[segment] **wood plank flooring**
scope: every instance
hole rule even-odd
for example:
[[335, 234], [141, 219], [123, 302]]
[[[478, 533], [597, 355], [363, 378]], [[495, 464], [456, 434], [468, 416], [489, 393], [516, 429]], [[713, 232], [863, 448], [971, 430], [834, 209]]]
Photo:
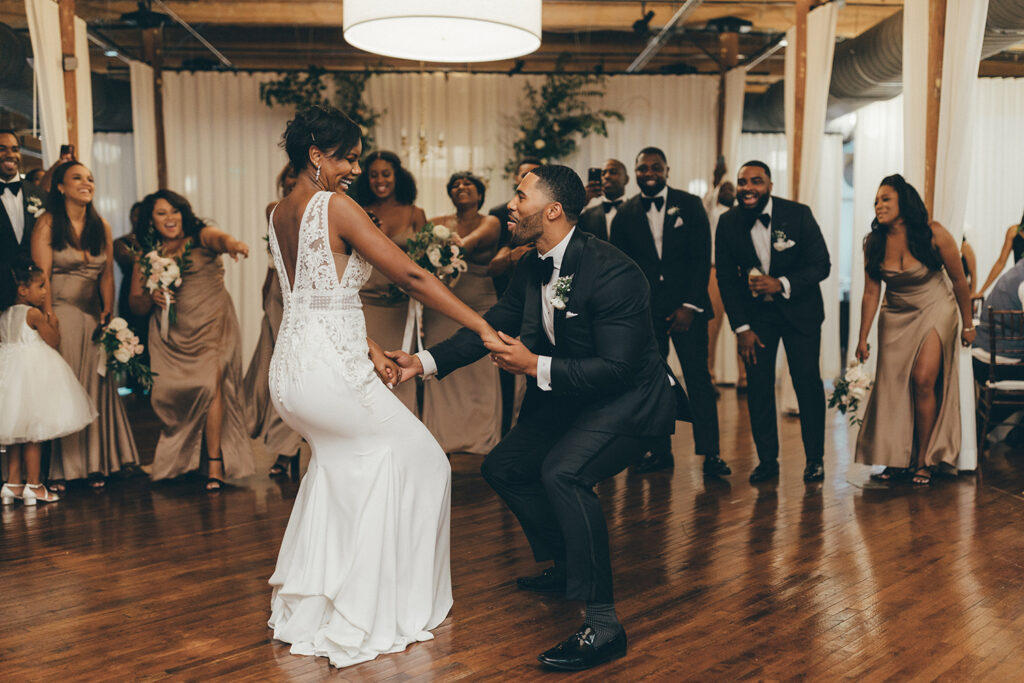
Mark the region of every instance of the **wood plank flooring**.
[[[433, 640], [349, 669], [333, 670], [323, 658], [293, 656], [267, 630], [270, 576], [298, 483], [254, 476], [215, 496], [203, 493], [197, 480], [156, 486], [143, 479], [111, 482], [102, 494], [78, 487], [53, 506], [4, 508], [0, 519], [0, 680], [129, 681], [513, 681], [564, 678], [589, 681], [834, 680], [1024, 680], [1024, 623], [1024, 454], [997, 448], [980, 472], [938, 482], [930, 489], [871, 487], [867, 468], [851, 464], [851, 444], [843, 420], [830, 414], [824, 484], [804, 485], [798, 420], [782, 418], [782, 475], [777, 484], [749, 485], [746, 479], [755, 462], [744, 400], [725, 388], [720, 402], [723, 454], [735, 471], [728, 480], [703, 481], [686, 424], [675, 438], [676, 470], [642, 477], [624, 473], [599, 487], [610, 525], [619, 615], [631, 640], [627, 658], [576, 676], [543, 671], [535, 656], [571, 633], [581, 621], [581, 605], [514, 590], [513, 577], [536, 571], [517, 523], [478, 475], [479, 459], [459, 456], [453, 460], [452, 561], [455, 607]], [[154, 443], [153, 421], [137, 420], [141, 449], [150, 454]], [[261, 453], [261, 473], [271, 458]]]

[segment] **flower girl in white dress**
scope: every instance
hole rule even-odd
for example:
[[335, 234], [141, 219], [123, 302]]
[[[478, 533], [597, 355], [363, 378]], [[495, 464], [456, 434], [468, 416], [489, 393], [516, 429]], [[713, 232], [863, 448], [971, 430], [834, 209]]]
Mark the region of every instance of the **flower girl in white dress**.
[[40, 309], [46, 294], [45, 279], [41, 270], [25, 258], [14, 263], [5, 278], [2, 305], [6, 307], [0, 319], [0, 444], [8, 446], [8, 477], [0, 492], [0, 503], [9, 505], [19, 498], [27, 505], [60, 500], [58, 495], [47, 490], [40, 480], [41, 442], [61, 437], [81, 430], [97, 417], [96, 410], [71, 368], [55, 349], [59, 343], [59, 332]]

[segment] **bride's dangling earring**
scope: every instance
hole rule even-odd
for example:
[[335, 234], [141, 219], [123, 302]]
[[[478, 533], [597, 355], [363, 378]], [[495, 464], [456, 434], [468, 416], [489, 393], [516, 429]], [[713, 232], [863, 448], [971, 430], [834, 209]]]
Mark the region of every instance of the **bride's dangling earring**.
[[321, 170], [319, 166], [317, 166], [316, 169], [316, 173], [314, 181], [315, 183], [319, 184]]

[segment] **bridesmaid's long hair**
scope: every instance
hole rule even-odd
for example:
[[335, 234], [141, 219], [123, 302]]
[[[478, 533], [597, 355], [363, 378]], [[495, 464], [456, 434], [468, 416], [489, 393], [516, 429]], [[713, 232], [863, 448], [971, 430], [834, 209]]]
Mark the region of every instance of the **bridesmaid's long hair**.
[[378, 197], [373, 193], [370, 187], [369, 172], [370, 166], [374, 161], [381, 160], [389, 164], [393, 169], [395, 185], [395, 199], [400, 205], [408, 206], [413, 204], [417, 196], [417, 187], [413, 175], [402, 165], [401, 160], [395, 153], [384, 150], [377, 150], [368, 155], [360, 163], [363, 170], [351, 187], [349, 194], [357, 203], [364, 208], [378, 201]]
[[94, 256], [102, 254], [106, 247], [106, 231], [103, 221], [94, 207], [91, 201], [85, 206], [85, 224], [79, 239], [75, 240], [66, 206], [66, 198], [57, 187], [62, 184], [68, 171], [76, 166], [86, 167], [78, 161], [69, 161], [57, 167], [52, 177], [50, 190], [46, 200], [46, 210], [51, 216], [51, 246], [56, 252], [69, 245], [74, 248], [86, 250]]
[[186, 238], [196, 239], [207, 223], [196, 216], [188, 200], [184, 196], [164, 188], [148, 195], [143, 199], [138, 222], [138, 236], [143, 245], [158, 243], [161, 239], [155, 228], [153, 220], [153, 213], [156, 202], [160, 199], [164, 199], [181, 213], [183, 231]]
[[[931, 270], [940, 270], [943, 265], [941, 257], [932, 243], [933, 238], [928, 212], [918, 192], [899, 173], [884, 178], [880, 185], [892, 188], [897, 196], [900, 214], [906, 227], [908, 249], [913, 256]], [[886, 242], [890, 226], [882, 224], [875, 218], [872, 223], [872, 229], [864, 240], [865, 270], [875, 280], [881, 280], [881, 267], [885, 258]]]

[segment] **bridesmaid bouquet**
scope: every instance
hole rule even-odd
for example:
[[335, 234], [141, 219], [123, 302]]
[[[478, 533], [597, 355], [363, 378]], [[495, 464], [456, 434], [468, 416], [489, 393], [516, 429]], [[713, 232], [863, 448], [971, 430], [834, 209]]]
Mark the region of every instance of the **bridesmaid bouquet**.
[[833, 392], [829, 397], [828, 407], [835, 408], [848, 417], [851, 425], [860, 425], [864, 420], [859, 414], [861, 400], [865, 398], [873, 383], [873, 379], [866, 370], [862, 362], [852, 360], [843, 376], [836, 379]]
[[462, 255], [460, 247], [453, 243], [453, 236], [451, 230], [444, 226], [428, 222], [407, 241], [407, 251], [415, 263], [437, 277], [449, 287], [453, 287], [461, 274], [467, 270], [467, 265]]
[[145, 347], [125, 320], [120, 317], [115, 317], [98, 331], [96, 340], [100, 344], [105, 361], [101, 358], [99, 373], [105, 376], [108, 371], [116, 378], [131, 376], [135, 378], [143, 389], [148, 390], [152, 387], [153, 377], [150, 367], [140, 359]]
[[[177, 257], [162, 256], [154, 245], [149, 250], [138, 255], [138, 261], [144, 280], [144, 285], [150, 294], [160, 290], [170, 293], [176, 292], [182, 283], [182, 273], [189, 264], [190, 245], [186, 244], [185, 250]], [[176, 311], [173, 304], [169, 304], [163, 310], [161, 317], [161, 335], [166, 341], [168, 332], [168, 326], [176, 322]]]

